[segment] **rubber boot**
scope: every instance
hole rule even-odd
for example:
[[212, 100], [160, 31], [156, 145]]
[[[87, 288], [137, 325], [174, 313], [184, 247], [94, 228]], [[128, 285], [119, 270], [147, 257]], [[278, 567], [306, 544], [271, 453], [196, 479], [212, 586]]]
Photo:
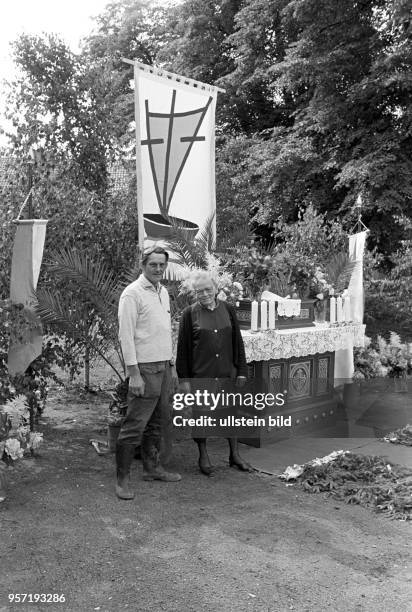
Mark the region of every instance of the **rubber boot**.
[[116, 448], [116, 470], [117, 474], [116, 491], [117, 497], [124, 500], [132, 500], [134, 497], [134, 493], [129, 489], [130, 469], [135, 453], [135, 446], [130, 444], [125, 444], [117, 443]]
[[181, 480], [180, 474], [166, 471], [160, 464], [159, 450], [153, 445], [142, 446], [143, 476], [143, 479], [147, 481], [158, 480], [166, 482], [177, 482]]
[[238, 442], [237, 438], [229, 438], [228, 440], [230, 448], [229, 463], [230, 467], [236, 467], [242, 471], [252, 472], [253, 468], [250, 464], [243, 460], [240, 456], [238, 448]]

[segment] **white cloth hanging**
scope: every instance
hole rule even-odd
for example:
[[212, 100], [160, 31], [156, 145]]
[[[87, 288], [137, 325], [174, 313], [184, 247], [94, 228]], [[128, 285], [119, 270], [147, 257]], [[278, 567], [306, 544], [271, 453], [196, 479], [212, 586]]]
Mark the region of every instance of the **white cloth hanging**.
[[15, 222], [17, 226], [13, 249], [11, 272], [10, 293], [10, 299], [15, 304], [23, 304], [25, 316], [30, 323], [25, 331], [17, 338], [11, 339], [8, 356], [8, 369], [10, 374], [24, 373], [26, 369], [34, 359], [40, 355], [42, 350], [42, 328], [41, 323], [35, 312], [36, 297], [35, 292], [42, 262], [47, 220], [33, 219], [29, 220], [19, 220]]
[[364, 314], [364, 301], [363, 278], [363, 260], [366, 237], [368, 232], [366, 231], [362, 231], [349, 236], [349, 255], [350, 261], [355, 263], [348, 286], [348, 293], [350, 297], [351, 307], [351, 320], [358, 323], [362, 323]]

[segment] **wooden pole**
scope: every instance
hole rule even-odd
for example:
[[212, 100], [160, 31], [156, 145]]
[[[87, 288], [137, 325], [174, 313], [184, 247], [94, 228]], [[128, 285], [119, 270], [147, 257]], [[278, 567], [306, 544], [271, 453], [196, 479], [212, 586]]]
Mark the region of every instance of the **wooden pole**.
[[86, 345], [85, 349], [84, 362], [84, 388], [87, 390], [91, 389], [90, 388], [90, 349], [89, 345]]
[[136, 170], [137, 192], [137, 209], [138, 231], [139, 261], [140, 264], [141, 255], [143, 251], [144, 243], [144, 224], [143, 209], [142, 186], [141, 155], [141, 142], [140, 119], [140, 106], [139, 99], [138, 76], [138, 67], [134, 64], [134, 90], [135, 112], [135, 127], [136, 149]]
[[33, 217], [32, 195], [33, 181], [33, 160], [29, 160], [28, 163], [28, 219], [32, 219]]

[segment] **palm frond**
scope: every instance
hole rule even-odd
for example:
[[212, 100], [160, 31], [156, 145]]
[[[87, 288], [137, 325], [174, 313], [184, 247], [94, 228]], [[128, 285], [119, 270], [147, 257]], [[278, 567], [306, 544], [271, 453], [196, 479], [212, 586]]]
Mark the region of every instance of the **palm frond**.
[[215, 213], [212, 213], [206, 220], [204, 227], [196, 239], [196, 243], [203, 248], [208, 252], [213, 252], [216, 248], [215, 230], [214, 232], [215, 225]]
[[118, 355], [119, 353], [118, 340], [114, 330], [106, 326], [102, 334], [97, 334], [96, 329], [92, 330], [87, 317], [87, 306], [82, 306], [72, 297], [65, 296], [63, 299], [60, 293], [56, 291], [52, 292], [46, 288], [36, 291], [37, 304], [35, 308], [36, 312], [44, 324], [65, 333], [71, 338], [85, 346], [88, 346], [94, 354], [102, 358], [115, 372], [122, 381], [123, 378], [116, 368], [106, 356], [110, 348], [114, 347]]
[[344, 252], [338, 252], [333, 255], [326, 267], [326, 276], [329, 282], [334, 288], [336, 292], [341, 293], [348, 287], [356, 262], [351, 261], [348, 255]]
[[194, 240], [190, 231], [183, 229], [171, 220], [173, 231], [172, 235], [168, 240], [170, 248], [175, 254], [175, 258], [180, 265], [191, 267], [206, 268], [207, 264], [207, 255], [215, 249], [214, 224], [214, 213], [207, 218], [204, 228], [195, 240]]
[[57, 328], [62, 331], [67, 333], [76, 340], [83, 336], [88, 327], [85, 310], [79, 304], [72, 296], [68, 295], [63, 298], [57, 290], [52, 292], [46, 288], [38, 289], [36, 293], [37, 303], [35, 308], [36, 312], [44, 324]]
[[248, 248], [252, 242], [254, 240], [255, 236], [251, 230], [247, 221], [235, 228], [228, 234], [224, 234], [219, 240], [217, 246], [217, 252], [229, 252], [235, 249], [244, 248]]
[[62, 280], [72, 282], [86, 293], [89, 299], [99, 308], [103, 305], [110, 306], [117, 305], [117, 301], [121, 288], [121, 284], [119, 280], [103, 261], [93, 261], [87, 253], [75, 249], [63, 248], [54, 251], [50, 254], [49, 259], [46, 263], [48, 270]]
[[139, 263], [135, 263], [135, 265], [131, 269], [126, 271], [123, 275], [124, 281], [125, 282], [121, 284], [120, 289], [122, 290], [126, 285], [131, 283], [135, 281], [138, 277], [140, 272], [140, 267]]

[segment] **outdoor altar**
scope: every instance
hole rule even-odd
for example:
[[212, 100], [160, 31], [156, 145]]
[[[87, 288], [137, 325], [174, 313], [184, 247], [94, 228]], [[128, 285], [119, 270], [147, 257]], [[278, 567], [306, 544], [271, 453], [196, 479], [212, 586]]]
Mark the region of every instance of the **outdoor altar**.
[[266, 408], [266, 416], [274, 416], [278, 415], [291, 416], [291, 428], [269, 426], [261, 427], [256, 438], [244, 440], [245, 443], [257, 446], [286, 437], [303, 433], [314, 433], [334, 424], [339, 416], [335, 388], [351, 380], [353, 373], [353, 347], [363, 347], [365, 335], [365, 324], [349, 322], [336, 324], [322, 324], [314, 327], [274, 329], [256, 332], [249, 330], [242, 330], [249, 371], [249, 378], [259, 382], [260, 387], [267, 393], [284, 393], [285, 405]]

